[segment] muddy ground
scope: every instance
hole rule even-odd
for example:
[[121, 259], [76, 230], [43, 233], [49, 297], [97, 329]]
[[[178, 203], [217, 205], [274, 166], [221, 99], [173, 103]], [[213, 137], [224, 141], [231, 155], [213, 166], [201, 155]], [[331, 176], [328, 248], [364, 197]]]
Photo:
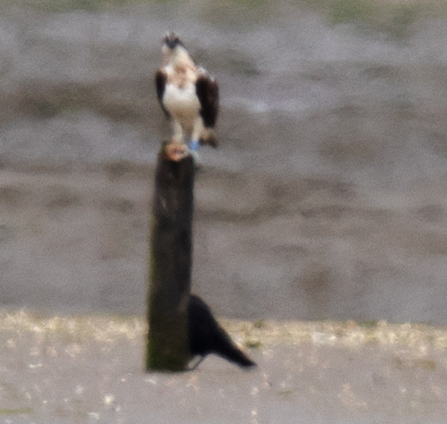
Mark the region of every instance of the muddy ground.
[[1, 60], [0, 85], [0, 208], [1, 214], [0, 263], [3, 305], [63, 311], [111, 311], [145, 313], [147, 224], [150, 208], [153, 168], [160, 141], [171, 131], [155, 99], [152, 76], [160, 61], [160, 37], [169, 29], [177, 29], [197, 60], [215, 74], [221, 87], [220, 149], [202, 149], [203, 170], [197, 175], [193, 288], [212, 303], [220, 315], [245, 318], [339, 319], [407, 321], [445, 324], [447, 228], [446, 183], [447, 148], [446, 93], [447, 33], [443, 14], [397, 3], [385, 13], [359, 15], [357, 20], [335, 20], [337, 9], [324, 13], [308, 7], [280, 4], [218, 6], [204, 3], [184, 5], [145, 4], [93, 11], [5, 8], [0, 16]]

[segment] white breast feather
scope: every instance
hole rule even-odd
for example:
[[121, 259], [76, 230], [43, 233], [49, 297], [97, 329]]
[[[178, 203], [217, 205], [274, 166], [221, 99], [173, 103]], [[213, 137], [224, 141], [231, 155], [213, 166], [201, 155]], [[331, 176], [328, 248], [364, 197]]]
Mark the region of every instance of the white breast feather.
[[178, 121], [183, 125], [187, 127], [192, 126], [193, 122], [199, 114], [200, 108], [200, 103], [197, 97], [194, 84], [188, 84], [185, 88], [180, 88], [173, 84], [167, 84], [165, 88], [163, 99], [163, 103], [165, 107], [170, 113], [174, 120]]

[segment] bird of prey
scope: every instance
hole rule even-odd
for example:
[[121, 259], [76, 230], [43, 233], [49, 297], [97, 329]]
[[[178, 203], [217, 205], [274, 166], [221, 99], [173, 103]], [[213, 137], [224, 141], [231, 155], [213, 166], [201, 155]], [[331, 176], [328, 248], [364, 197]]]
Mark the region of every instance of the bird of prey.
[[200, 144], [207, 144], [217, 148], [218, 143], [216, 134], [214, 130], [217, 121], [219, 93], [218, 85], [214, 78], [203, 68], [196, 65], [182, 42], [175, 33], [170, 32], [163, 38], [162, 51], [163, 62], [161, 68], [155, 73], [155, 79], [157, 95], [162, 108], [166, 115], [172, 121], [173, 133], [172, 142], [185, 143], [185, 135], [189, 137], [189, 149], [196, 153]]
[[192, 369], [195, 369], [204, 358], [209, 354], [216, 354], [244, 368], [254, 367], [257, 365], [249, 358], [235, 345], [228, 334], [218, 323], [213, 316], [209, 307], [201, 298], [196, 295], [191, 295], [189, 300], [188, 309], [188, 326], [189, 348], [191, 357], [200, 356], [200, 360], [195, 365]]

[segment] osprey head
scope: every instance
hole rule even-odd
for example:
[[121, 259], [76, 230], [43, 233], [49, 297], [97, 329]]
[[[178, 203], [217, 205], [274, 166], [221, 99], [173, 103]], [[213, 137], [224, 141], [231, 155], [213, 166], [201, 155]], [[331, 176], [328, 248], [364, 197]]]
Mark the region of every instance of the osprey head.
[[163, 39], [163, 47], [165, 46], [172, 50], [173, 50], [178, 46], [182, 46], [184, 49], [184, 46], [179, 37], [173, 32], [169, 32]]
[[163, 39], [162, 50], [163, 60], [164, 66], [171, 62], [192, 62], [188, 52], [178, 36], [173, 32], [169, 32]]

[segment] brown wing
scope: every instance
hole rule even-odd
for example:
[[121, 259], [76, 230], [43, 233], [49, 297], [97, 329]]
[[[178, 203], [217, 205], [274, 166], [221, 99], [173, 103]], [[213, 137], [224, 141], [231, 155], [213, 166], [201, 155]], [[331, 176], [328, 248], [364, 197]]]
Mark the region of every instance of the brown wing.
[[216, 124], [218, 112], [219, 92], [218, 85], [216, 81], [212, 78], [207, 75], [202, 75], [197, 79], [196, 86], [196, 93], [201, 105], [200, 113], [204, 123], [204, 126], [208, 128], [213, 128]]
[[160, 104], [163, 111], [167, 117], [170, 117], [168, 110], [164, 107], [163, 100], [167, 78], [167, 77], [166, 73], [162, 70], [161, 69], [156, 72], [155, 77], [156, 90], [158, 99]]

